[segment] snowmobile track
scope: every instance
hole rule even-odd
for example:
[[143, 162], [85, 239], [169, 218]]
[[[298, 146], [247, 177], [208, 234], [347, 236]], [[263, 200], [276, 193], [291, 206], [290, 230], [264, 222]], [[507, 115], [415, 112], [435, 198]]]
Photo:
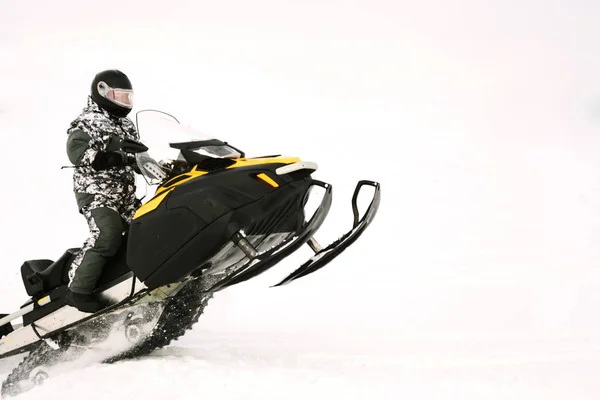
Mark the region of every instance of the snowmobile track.
[[189, 283], [175, 296], [167, 300], [165, 309], [151, 335], [147, 338], [142, 343], [127, 351], [104, 361], [104, 363], [113, 363], [122, 360], [144, 356], [156, 350], [166, 346], [183, 335], [197, 323], [204, 310], [212, 294], [201, 293], [205, 287], [206, 281], [198, 279]]
[[[172, 298], [166, 300], [166, 306], [156, 326], [145, 340], [131, 349], [103, 361], [105, 363], [112, 363], [123, 360], [145, 356], [156, 350], [166, 346], [183, 335], [197, 323], [213, 293], [202, 292], [207, 286], [207, 282], [201, 278], [188, 283], [181, 291]], [[62, 332], [54, 339], [60, 347], [56, 350], [49, 346], [45, 341], [41, 341], [13, 370], [2, 383], [1, 396], [15, 396], [21, 392], [19, 384], [25, 380], [29, 380], [31, 372], [36, 368], [42, 366], [49, 366], [61, 361], [61, 355], [69, 350], [73, 341], [68, 332]]]
[[41, 341], [12, 371], [6, 378], [2, 384], [1, 393], [2, 398], [9, 396], [16, 396], [22, 392], [19, 383], [25, 380], [29, 380], [32, 371], [39, 366], [44, 365], [51, 366], [60, 358], [61, 354], [68, 349], [68, 344], [63, 341], [68, 340], [64, 334], [59, 334], [59, 338], [57, 342], [61, 347], [57, 350], [52, 349], [45, 341]]

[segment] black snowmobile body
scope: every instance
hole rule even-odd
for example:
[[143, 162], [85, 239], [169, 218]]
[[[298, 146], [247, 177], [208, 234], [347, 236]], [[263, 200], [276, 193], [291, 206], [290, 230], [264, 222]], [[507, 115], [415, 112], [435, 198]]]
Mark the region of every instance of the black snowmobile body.
[[[379, 206], [380, 185], [372, 181], [358, 181], [352, 201], [354, 218], [352, 229], [325, 248], [321, 247], [314, 237], [330, 209], [332, 198], [332, 185], [312, 178], [318, 165], [293, 157], [271, 156], [251, 158], [232, 146], [216, 139], [170, 142], [169, 146], [179, 152], [177, 159], [158, 162], [150, 156], [144, 144], [129, 142], [126, 150], [136, 153], [139, 169], [148, 183], [158, 185], [154, 195], [137, 210], [121, 248], [105, 268], [96, 293], [112, 302], [108, 308], [95, 314], [87, 314], [65, 304], [64, 299], [69, 281], [68, 269], [79, 248], [70, 248], [56, 260], [27, 260], [21, 267], [24, 288], [30, 298], [18, 311], [8, 315], [0, 315], [0, 358], [28, 351], [37, 352], [67, 347], [74, 338], [87, 329], [98, 331], [98, 326], [121, 323], [129, 329], [134, 307], [143, 311], [146, 336], [136, 339], [133, 347], [111, 355], [112, 360], [138, 355], [160, 346], [162, 342], [152, 335], [174, 313], [189, 326], [178, 327], [165, 342], [183, 333], [198, 318], [209, 297], [214, 293], [249, 279], [271, 268], [306, 243], [316, 254], [276, 286], [283, 285], [322, 268], [358, 239], [373, 219]], [[360, 190], [367, 185], [373, 189], [373, 196], [363, 216], [359, 217], [357, 198]], [[18, 381], [29, 379], [30, 367], [23, 367], [3, 384], [3, 392], [10, 393]], [[319, 205], [308, 219], [305, 207], [310, 197], [318, 190], [323, 192]], [[179, 310], [183, 296], [187, 296], [186, 305], [196, 304], [188, 317]], [[13, 323], [21, 316], [22, 324]]]

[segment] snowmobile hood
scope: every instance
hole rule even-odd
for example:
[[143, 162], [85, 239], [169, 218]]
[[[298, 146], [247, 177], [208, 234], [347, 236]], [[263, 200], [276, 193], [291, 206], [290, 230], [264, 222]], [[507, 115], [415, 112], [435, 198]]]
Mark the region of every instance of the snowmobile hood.
[[315, 162], [303, 162], [300, 158], [276, 155], [247, 158], [244, 152], [223, 141], [187, 126], [181, 125], [175, 117], [157, 110], [144, 110], [136, 113], [136, 120], [142, 143], [147, 146], [148, 150], [137, 154], [136, 159], [139, 170], [148, 184], [157, 186], [153, 197], [140, 207], [133, 216], [135, 220], [155, 210], [174, 190], [197, 179], [205, 179], [207, 175], [220, 174], [220, 179], [230, 179], [230, 175], [240, 169], [252, 170], [257, 179], [275, 189], [286, 182], [281, 176], [303, 169], [314, 171], [318, 168]]

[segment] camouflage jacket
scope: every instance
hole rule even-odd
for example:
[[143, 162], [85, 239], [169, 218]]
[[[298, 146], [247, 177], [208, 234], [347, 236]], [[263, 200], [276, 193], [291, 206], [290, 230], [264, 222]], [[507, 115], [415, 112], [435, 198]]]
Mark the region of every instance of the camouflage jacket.
[[93, 198], [104, 198], [108, 202], [119, 204], [126, 198], [130, 198], [135, 192], [135, 172], [132, 166], [114, 167], [98, 171], [91, 166], [98, 152], [119, 150], [116, 140], [126, 138], [139, 140], [139, 136], [136, 128], [132, 121], [127, 118], [119, 118], [113, 117], [99, 107], [89, 96], [87, 105], [76, 119], [72, 121], [68, 130], [67, 149], [67, 154], [71, 162], [75, 167], [73, 177], [73, 189], [76, 194], [79, 207], [88, 202]]

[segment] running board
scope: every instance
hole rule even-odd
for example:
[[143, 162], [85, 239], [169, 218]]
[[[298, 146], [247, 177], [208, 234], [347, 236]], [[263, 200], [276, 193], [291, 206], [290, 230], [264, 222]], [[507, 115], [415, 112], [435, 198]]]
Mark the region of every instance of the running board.
[[[30, 303], [19, 310], [11, 314], [0, 314], [0, 338], [5, 335], [7, 335], [12, 332], [12, 326], [10, 322], [34, 310], [35, 306], [44, 306], [52, 301], [49, 294], [41, 299]], [[6, 330], [10, 330], [6, 333], [5, 332]]]

